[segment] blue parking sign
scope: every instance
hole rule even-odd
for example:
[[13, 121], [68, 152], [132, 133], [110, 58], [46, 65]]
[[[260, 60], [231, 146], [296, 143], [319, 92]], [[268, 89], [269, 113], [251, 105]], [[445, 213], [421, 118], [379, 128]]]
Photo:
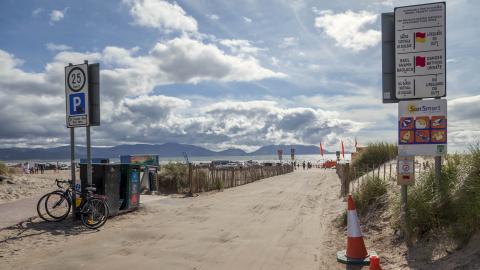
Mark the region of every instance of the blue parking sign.
[[86, 114], [86, 108], [85, 110], [86, 105], [85, 100], [85, 93], [76, 93], [74, 94], [70, 94], [69, 98], [69, 102], [70, 106], [69, 105], [70, 111], [70, 115], [82, 115]]

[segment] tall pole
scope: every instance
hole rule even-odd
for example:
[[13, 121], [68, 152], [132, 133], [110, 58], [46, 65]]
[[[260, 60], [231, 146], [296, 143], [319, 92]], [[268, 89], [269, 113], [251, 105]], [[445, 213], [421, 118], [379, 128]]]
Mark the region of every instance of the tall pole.
[[435, 189], [436, 187], [438, 194], [440, 190], [441, 174], [441, 162], [442, 164], [441, 158], [443, 157], [439, 156], [435, 156], [434, 158], [435, 162]]
[[[440, 192], [441, 173], [441, 155], [434, 157], [435, 163], [435, 181], [437, 192], [438, 195]], [[434, 99], [442, 99], [438, 97]]]
[[[75, 153], [75, 148], [74, 131], [74, 127], [70, 128], [70, 136], [71, 156], [71, 174], [72, 188], [75, 189], [76, 182]], [[73, 216], [75, 219], [76, 207], [76, 195], [74, 191], [72, 194], [73, 203], [72, 201], [72, 210]]]
[[[86, 130], [86, 135], [87, 153], [87, 181], [88, 185], [92, 185], [92, 173], [91, 154], [91, 140], [90, 129], [90, 125], [87, 125]], [[88, 65], [88, 61], [86, 60], [83, 62]]]
[[90, 126], [88, 126], [86, 127], [87, 153], [87, 181], [88, 185], [92, 185], [92, 173], [91, 154], [91, 145]]

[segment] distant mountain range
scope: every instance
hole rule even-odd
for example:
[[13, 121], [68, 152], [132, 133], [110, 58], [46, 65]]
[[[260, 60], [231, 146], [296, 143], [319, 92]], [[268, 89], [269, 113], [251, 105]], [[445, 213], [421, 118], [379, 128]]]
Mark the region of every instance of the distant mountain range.
[[[294, 147], [296, 155], [309, 154], [319, 154], [319, 147], [308, 145], [269, 145], [261, 147], [255, 151], [251, 152], [246, 152], [243, 150], [234, 148], [221, 151], [214, 151], [201, 147], [192, 145], [175, 143], [167, 143], [163, 144], [143, 144], [121, 145], [110, 147], [92, 147], [92, 157], [103, 158], [117, 158], [122, 155], [149, 154], [156, 154], [162, 157], [182, 157], [184, 151], [190, 157], [225, 156], [247, 156], [270, 155], [277, 155], [277, 150], [281, 148], [286, 159], [290, 156], [290, 149]], [[62, 146], [51, 148], [6, 148], [0, 149], [0, 160], [62, 160], [70, 158], [70, 146]], [[76, 146], [76, 158], [85, 158], [86, 154], [86, 147], [82, 146]], [[326, 150], [325, 153], [331, 153]]]

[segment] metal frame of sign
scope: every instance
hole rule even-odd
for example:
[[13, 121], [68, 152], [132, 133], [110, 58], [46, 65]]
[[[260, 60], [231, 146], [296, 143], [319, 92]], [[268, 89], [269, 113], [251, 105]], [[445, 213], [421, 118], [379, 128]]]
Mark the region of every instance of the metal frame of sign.
[[[397, 71], [396, 73], [397, 65], [397, 49], [395, 45], [394, 51], [395, 55], [394, 54], [395, 74], [395, 98], [399, 100], [407, 100], [427, 98], [435, 98], [446, 97], [447, 91], [447, 79], [446, 72], [447, 74], [446, 60], [447, 56], [446, 47], [446, 2], [435, 2], [431, 3], [421, 4], [416, 5], [404, 6], [394, 8], [394, 12], [395, 24], [397, 19], [396, 15], [398, 9], [413, 7], [433, 5], [438, 4], [444, 4], [443, 11], [443, 16], [444, 20], [443, 27], [444, 42], [443, 46], [443, 66], [444, 70], [443, 74], [444, 80], [444, 95], [428, 96], [419, 96], [409, 97], [404, 97], [398, 96], [397, 86]], [[395, 44], [396, 42], [396, 32], [398, 31], [395, 27]]]

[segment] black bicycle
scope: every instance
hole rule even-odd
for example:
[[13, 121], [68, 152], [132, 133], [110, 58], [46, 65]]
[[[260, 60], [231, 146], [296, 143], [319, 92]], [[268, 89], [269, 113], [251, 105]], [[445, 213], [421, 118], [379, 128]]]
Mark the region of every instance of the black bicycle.
[[83, 224], [87, 227], [93, 229], [99, 228], [105, 224], [109, 214], [108, 200], [106, 196], [95, 194], [96, 189], [94, 185], [87, 186], [85, 189], [86, 191], [85, 198], [82, 197], [80, 192], [72, 188], [72, 181], [66, 181], [56, 180], [56, 185], [60, 188], [41, 197], [37, 204], [37, 212], [41, 218], [47, 221], [60, 221], [65, 219], [69, 215], [73, 201], [73, 194], [76, 194], [78, 198], [82, 202], [76, 204], [79, 209], [80, 218]]

